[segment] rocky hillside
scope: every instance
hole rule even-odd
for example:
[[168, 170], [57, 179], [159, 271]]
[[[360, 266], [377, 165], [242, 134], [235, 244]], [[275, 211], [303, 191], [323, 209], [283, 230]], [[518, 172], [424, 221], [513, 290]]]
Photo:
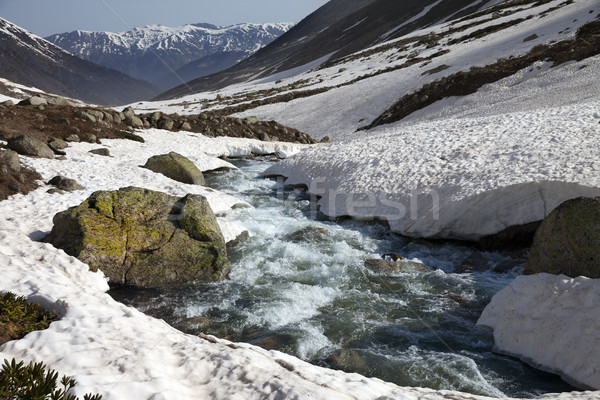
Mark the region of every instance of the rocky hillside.
[[121, 104], [150, 98], [157, 93], [157, 89], [146, 82], [134, 79], [120, 72], [104, 67], [99, 66], [89, 61], [81, 59], [63, 50], [49, 42], [5, 20], [0, 17], [0, 77], [28, 86], [33, 86], [45, 91], [81, 99], [87, 101], [102, 104]]
[[[194, 24], [171, 28], [159, 25], [151, 25], [119, 33], [103, 32], [76, 31], [48, 36], [47, 40], [74, 54], [101, 65], [112, 68], [139, 79], [147, 80], [164, 89], [179, 85], [189, 80], [230, 67], [274, 40], [293, 26], [288, 23], [240, 24], [227, 27], [220, 27], [208, 24]], [[186, 68], [190, 62], [194, 65]]]
[[263, 77], [306, 65], [318, 59], [317, 65], [323, 62], [322, 58], [332, 60], [367, 48], [374, 45], [440, 22], [460, 17], [476, 11], [496, 2], [491, 0], [411, 0], [400, 2], [393, 0], [362, 0], [352, 1], [332, 0], [302, 21], [288, 32], [253, 56], [225, 71], [193, 81], [184, 86], [180, 86], [160, 95], [159, 99], [175, 98], [189, 93], [191, 89], [196, 92], [219, 89], [228, 85], [245, 81], [250, 77]]

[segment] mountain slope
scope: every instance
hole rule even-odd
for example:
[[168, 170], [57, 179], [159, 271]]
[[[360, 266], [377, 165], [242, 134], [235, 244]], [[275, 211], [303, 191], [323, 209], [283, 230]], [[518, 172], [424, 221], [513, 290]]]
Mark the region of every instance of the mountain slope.
[[[139, 79], [147, 80], [165, 89], [186, 81], [187, 76], [176, 77], [173, 72], [192, 62], [214, 54], [228, 52], [241, 53], [246, 57], [272, 41], [291, 28], [292, 24], [286, 23], [264, 24], [240, 24], [227, 27], [219, 27], [208, 24], [193, 24], [172, 28], [159, 25], [152, 25], [119, 33], [78, 31], [49, 36], [46, 39], [64, 49], [83, 58], [107, 67], [116, 69]], [[225, 61], [221, 64], [213, 62], [206, 72], [201, 68], [191, 68], [198, 74], [189, 78], [193, 79], [211, 72], [231, 66], [229, 62]]]
[[102, 104], [121, 104], [150, 98], [158, 91], [148, 83], [134, 79], [120, 72], [99, 66], [89, 61], [81, 59], [5, 20], [0, 17], [0, 71], [1, 77], [22, 84], [39, 88], [45, 91], [76, 98], [87, 101]]
[[[331, 60], [356, 52], [378, 43], [458, 16], [467, 11], [479, 10], [495, 0], [408, 0], [401, 2], [394, 0], [376, 0], [351, 2], [354, 7], [347, 7], [345, 2], [333, 0], [328, 3], [301, 22], [284, 35], [253, 56], [228, 70], [211, 76], [204, 77], [161, 94], [158, 99], [176, 98], [189, 93], [217, 89], [252, 78], [264, 77], [279, 72], [299, 67], [326, 56]], [[337, 15], [335, 19], [327, 20], [331, 15]]]

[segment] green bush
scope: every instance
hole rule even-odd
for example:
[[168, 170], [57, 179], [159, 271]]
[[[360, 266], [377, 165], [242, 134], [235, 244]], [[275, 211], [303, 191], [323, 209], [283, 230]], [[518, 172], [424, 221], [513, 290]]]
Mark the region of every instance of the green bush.
[[[0, 399], [5, 400], [78, 400], [78, 397], [67, 393], [76, 385], [76, 381], [69, 377], [64, 376], [60, 381], [60, 388], [58, 388], [58, 373], [52, 370], [46, 371], [46, 366], [42, 363], [35, 363], [31, 362], [26, 366], [22, 361], [18, 363], [13, 358], [12, 361], [5, 360], [0, 374]], [[86, 394], [83, 400], [101, 400], [103, 396], [96, 394], [97, 395]]]
[[13, 340], [19, 339], [33, 331], [46, 329], [53, 321], [57, 320], [57, 315], [42, 308], [37, 304], [33, 303], [28, 303], [26, 299], [9, 292], [0, 296], [0, 344]]

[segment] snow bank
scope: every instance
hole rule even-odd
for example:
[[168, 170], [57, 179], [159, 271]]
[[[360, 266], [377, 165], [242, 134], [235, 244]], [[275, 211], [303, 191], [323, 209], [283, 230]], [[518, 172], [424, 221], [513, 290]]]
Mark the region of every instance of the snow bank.
[[492, 301], [484, 310], [477, 324], [493, 329], [497, 351], [520, 358], [538, 368], [559, 374], [566, 380], [577, 386], [600, 389], [600, 310], [600, 280], [581, 277], [573, 279], [562, 275], [537, 274], [529, 276], [520, 276], [504, 289], [493, 297]]
[[[205, 195], [217, 212], [226, 213], [233, 205], [244, 204], [230, 196], [203, 187], [181, 184], [139, 167], [150, 155], [178, 151], [205, 166], [227, 166], [223, 161], [211, 159], [212, 155], [246, 154], [250, 151], [298, 151], [302, 146], [231, 139], [208, 139], [195, 135], [154, 130], [140, 133], [146, 140], [145, 144], [122, 140], [106, 140], [102, 143], [111, 150], [112, 158], [88, 154], [89, 149], [99, 146], [87, 143], [73, 143], [67, 150], [67, 160], [54, 160], [21, 158], [24, 163], [36, 169], [46, 180], [59, 173], [78, 180], [85, 190], [59, 195], [46, 193], [47, 186], [26, 195], [16, 195], [0, 203], [0, 265], [2, 269], [0, 291], [12, 291], [59, 313], [62, 318], [43, 331], [32, 332], [23, 339], [0, 346], [0, 359], [15, 357], [27, 361], [43, 361], [60, 373], [72, 376], [79, 382], [75, 394], [100, 393], [106, 400], [209, 399], [307, 399], [441, 399], [450, 396], [455, 399], [485, 399], [473, 395], [414, 388], [402, 388], [376, 379], [320, 368], [278, 352], [265, 350], [246, 344], [236, 344], [210, 337], [202, 338], [181, 333], [160, 320], [154, 319], [115, 301], [105, 293], [109, 287], [102, 273], [90, 273], [87, 265], [48, 244], [35, 242], [51, 229], [53, 214], [81, 202], [96, 190], [135, 185], [175, 194], [196, 193]], [[231, 228], [228, 216], [224, 215], [220, 222], [226, 231]]]
[[411, 125], [398, 125], [362, 134], [361, 138], [312, 149], [275, 165], [266, 171], [265, 175], [282, 175], [288, 177], [287, 184], [306, 184], [312, 194], [320, 196], [318, 203], [324, 213], [332, 217], [343, 216], [387, 219], [392, 230], [408, 236], [476, 240], [483, 236], [497, 233], [508, 227], [541, 220], [553, 209], [565, 200], [580, 196], [600, 196], [600, 161], [597, 156], [600, 146], [597, 140], [598, 124], [593, 115], [600, 109], [600, 102], [557, 108], [542, 109], [526, 113], [514, 113], [475, 119], [449, 119]]

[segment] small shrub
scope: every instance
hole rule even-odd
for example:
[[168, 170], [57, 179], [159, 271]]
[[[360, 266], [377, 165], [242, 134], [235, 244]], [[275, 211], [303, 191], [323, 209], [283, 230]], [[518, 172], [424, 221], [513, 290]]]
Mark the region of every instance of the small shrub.
[[[5, 360], [0, 373], [0, 399], [5, 400], [78, 400], [78, 397], [67, 393], [69, 390], [75, 387], [76, 381], [70, 377], [62, 376], [59, 386], [58, 373], [52, 370], [46, 371], [46, 366], [42, 363], [36, 363], [30, 362], [27, 366], [22, 361], [18, 363], [13, 358], [12, 361]], [[101, 400], [103, 396], [99, 395], [85, 394], [83, 400]]]
[[41, 308], [38, 304], [32, 303], [28, 303], [25, 298], [16, 295], [12, 293], [6, 293], [0, 296], [0, 345], [8, 341], [18, 339], [33, 331], [47, 329], [51, 322], [57, 319], [56, 313], [50, 312]]

